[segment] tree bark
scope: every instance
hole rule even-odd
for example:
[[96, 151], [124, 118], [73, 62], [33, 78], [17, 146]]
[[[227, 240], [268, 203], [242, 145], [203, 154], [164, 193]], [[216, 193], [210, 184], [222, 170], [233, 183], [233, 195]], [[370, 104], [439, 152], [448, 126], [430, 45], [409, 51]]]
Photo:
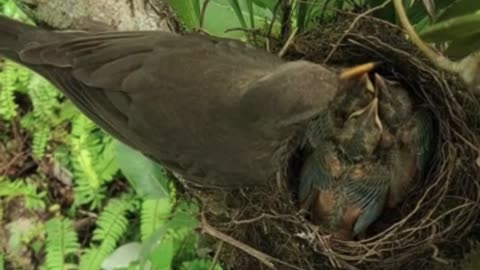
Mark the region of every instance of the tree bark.
[[115, 30], [129, 31], [132, 30], [150, 30], [177, 31], [179, 27], [168, 5], [168, 0], [15, 0], [18, 6], [31, 18], [39, 25], [47, 28], [63, 30], [65, 29], [98, 31]]

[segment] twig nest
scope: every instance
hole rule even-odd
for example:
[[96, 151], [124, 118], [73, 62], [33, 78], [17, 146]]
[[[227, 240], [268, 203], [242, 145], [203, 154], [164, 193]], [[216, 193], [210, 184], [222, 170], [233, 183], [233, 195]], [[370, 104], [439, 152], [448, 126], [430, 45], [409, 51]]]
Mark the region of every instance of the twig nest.
[[[268, 254], [268, 259], [277, 269], [416, 269], [432, 269], [435, 263], [452, 263], [451, 258], [459, 251], [446, 244], [453, 242], [465, 243], [478, 219], [480, 196], [479, 173], [480, 123], [480, 100], [455, 78], [434, 69], [409, 42], [405, 40], [403, 32], [395, 26], [371, 17], [362, 17], [351, 27], [356, 15], [346, 14], [328, 27], [322, 26], [319, 30], [297, 36], [285, 57], [291, 59], [306, 59], [320, 64], [330, 54], [327, 65], [338, 66], [350, 66], [372, 61], [382, 62], [377, 71], [382, 76], [399, 83], [409, 90], [417, 105], [430, 111], [434, 115], [437, 145], [436, 152], [427, 175], [422, 179], [418, 179], [405, 200], [394, 209], [387, 210], [368, 230], [364, 237], [355, 241], [338, 241], [309, 222], [298, 206], [295, 193], [298, 183], [299, 156], [294, 150], [284, 176], [272, 181], [272, 186], [264, 189], [224, 190], [186, 190], [198, 199], [203, 207], [204, 217], [213, 228], [264, 254]], [[268, 267], [254, 256], [226, 243], [220, 252], [220, 259], [228, 269], [260, 269]], [[332, 44], [338, 44], [332, 53]]]

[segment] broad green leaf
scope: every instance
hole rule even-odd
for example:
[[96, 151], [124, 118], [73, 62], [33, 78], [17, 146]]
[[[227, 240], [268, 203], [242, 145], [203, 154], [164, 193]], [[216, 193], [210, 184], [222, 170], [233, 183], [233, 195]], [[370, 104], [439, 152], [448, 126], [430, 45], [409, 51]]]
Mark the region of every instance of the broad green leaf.
[[151, 263], [152, 263], [153, 269], [164, 270], [168, 270], [173, 269], [172, 264], [175, 254], [174, 239], [171, 237], [166, 237], [162, 242], [162, 244], [156, 247], [152, 252], [149, 258]]
[[245, 0], [246, 2], [247, 7], [249, 15], [250, 22], [250, 26], [252, 29], [255, 28], [255, 20], [254, 15], [255, 17], [253, 2], [253, 0]]
[[[230, 3], [230, 0], [211, 0], [208, 5], [205, 15], [203, 29], [212, 35], [223, 37], [238, 39], [245, 39], [246, 37], [244, 31], [232, 31], [226, 32], [226, 30], [230, 29], [243, 27], [239, 20], [239, 17], [234, 10]], [[270, 10], [255, 5], [254, 24], [260, 26], [267, 24], [272, 19], [272, 14]], [[249, 16], [249, 9], [246, 2], [244, 1], [239, 2], [240, 10], [242, 14], [242, 18]], [[278, 29], [280, 27], [276, 25]]]
[[453, 40], [449, 45], [446, 51], [446, 54], [451, 58], [456, 59], [460, 59], [465, 57], [472, 53], [480, 50], [480, 33], [479, 33], [472, 35], [465, 38]]
[[[409, 18], [411, 23], [415, 25], [425, 20], [431, 21], [430, 20], [430, 15], [422, 1], [418, 0], [417, 0], [409, 7], [407, 7], [407, 14]], [[435, 2], [436, 10], [437, 14], [439, 10], [443, 9], [445, 8], [451, 4], [453, 0], [436, 0]]]
[[244, 29], [246, 29], [248, 28], [244, 18], [244, 16], [239, 4], [238, 0], [229, 0], [229, 2], [235, 13], [241, 25]]
[[428, 41], [433, 42], [441, 42], [450, 41], [458, 39], [462, 39], [480, 32], [480, 13], [476, 13], [474, 14], [468, 15], [454, 18], [434, 25], [428, 28], [421, 33], [422, 38]]
[[129, 147], [122, 143], [118, 142], [117, 147], [117, 154], [118, 164], [122, 172], [136, 191], [142, 198], [149, 199], [157, 199], [168, 198], [169, 194], [169, 180], [164, 169], [156, 162], [146, 157], [141, 153]]
[[422, 0], [424, 6], [428, 13], [431, 18], [432, 16], [432, 18], [436, 16], [437, 9], [436, 8], [436, 4], [434, 0]]
[[173, 9], [175, 13], [180, 19], [187, 29], [190, 31], [198, 28], [200, 23], [200, 15], [201, 11], [200, 4], [199, 0], [169, 0], [169, 6]]
[[161, 227], [167, 222], [171, 215], [173, 203], [170, 199], [166, 198], [159, 200], [144, 200], [142, 204], [142, 210], [141, 214], [142, 216], [140, 229], [141, 235], [142, 240], [146, 240], [152, 235]]
[[479, 10], [480, 10], [480, 1], [478, 0], [459, 0], [457, 1], [456, 1], [452, 4], [437, 18], [437, 22], [445, 21], [453, 18], [470, 14], [474, 13]]
[[307, 21], [307, 16], [309, 11], [310, 5], [307, 1], [301, 0], [299, 1], [297, 1], [297, 26], [299, 30], [299, 31], [303, 31], [306, 27]]
[[123, 245], [119, 247], [103, 261], [102, 266], [102, 270], [110, 270], [125, 269], [134, 262], [138, 260], [141, 248], [141, 244], [137, 242], [131, 242]]
[[140, 255], [140, 262], [143, 266], [149, 261], [156, 266], [166, 266], [166, 265], [156, 260], [152, 262], [152, 258], [156, 258], [159, 253], [165, 253], [164, 258], [163, 256], [164, 263], [169, 264], [173, 260], [173, 256], [175, 253], [175, 240], [180, 240], [172, 238], [171, 232], [175, 233], [182, 230], [191, 231], [198, 225], [198, 222], [191, 213], [183, 211], [177, 211], [171, 220], [170, 220], [157, 230], [149, 239], [144, 242]]
[[268, 9], [271, 11], [273, 11], [274, 8], [278, 1], [282, 1], [280, 0], [253, 0], [254, 4], [257, 6]]
[[[431, 19], [425, 6], [421, 0], [417, 0], [412, 2], [408, 0], [409, 1], [404, 1], [404, 6], [409, 19], [412, 24], [418, 30], [423, 28], [423, 25], [430, 23]], [[395, 9], [392, 3], [389, 3], [385, 8], [375, 11], [374, 14], [377, 17], [393, 23], [397, 22]], [[436, 0], [435, 3], [436, 11], [443, 9], [450, 5], [454, 0]], [[385, 2], [385, 0], [370, 0], [369, 3], [371, 7], [379, 6]]]

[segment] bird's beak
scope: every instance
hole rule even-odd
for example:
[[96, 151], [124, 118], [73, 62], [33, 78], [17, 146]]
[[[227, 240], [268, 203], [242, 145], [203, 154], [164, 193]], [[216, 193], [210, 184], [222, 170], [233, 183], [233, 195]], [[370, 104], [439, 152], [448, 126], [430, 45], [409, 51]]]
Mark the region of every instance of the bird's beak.
[[381, 131], [383, 130], [383, 126], [380, 120], [378, 110], [378, 99], [376, 96], [371, 103], [367, 106], [367, 117], [369, 118], [373, 118], [375, 122], [375, 123]]
[[341, 72], [339, 78], [342, 80], [356, 80], [360, 81], [360, 86], [365, 87], [368, 92], [375, 93], [375, 88], [372, 82], [369, 77], [369, 72], [373, 70], [377, 64], [378, 63], [372, 62], [346, 69]]
[[383, 130], [383, 126], [379, 117], [378, 110], [378, 97], [375, 97], [366, 107], [360, 110], [353, 113], [351, 114], [349, 118], [357, 116], [358, 117], [362, 116], [366, 118], [367, 119], [373, 119], [380, 130]]
[[345, 80], [352, 79], [361, 75], [367, 74], [373, 70], [377, 65], [378, 67], [378, 62], [370, 62], [365, 64], [364, 64], [345, 69], [340, 73], [340, 79]]
[[363, 108], [352, 113], [349, 117], [350, 118], [355, 117], [359, 117], [363, 115], [367, 117], [365, 118], [369, 118], [375, 115], [376, 113], [378, 116], [378, 97], [375, 97], [367, 106]]
[[366, 74], [362, 75], [361, 80], [364, 84], [365, 82], [365, 86], [368, 91], [372, 93], [375, 93], [375, 88], [368, 75], [368, 73], [364, 73]]
[[375, 88], [379, 90], [379, 91], [383, 91], [387, 89], [387, 85], [385, 81], [380, 75], [376, 74], [374, 76]]

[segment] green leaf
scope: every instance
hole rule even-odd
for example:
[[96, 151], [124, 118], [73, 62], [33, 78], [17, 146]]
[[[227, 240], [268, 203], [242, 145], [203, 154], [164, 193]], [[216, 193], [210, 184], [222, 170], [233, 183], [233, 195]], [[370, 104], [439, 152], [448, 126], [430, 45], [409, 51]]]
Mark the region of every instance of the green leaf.
[[199, 27], [200, 23], [200, 16], [201, 11], [200, 4], [199, 0], [168, 0], [169, 4], [176, 14], [180, 19], [188, 30], [190, 31]]
[[451, 58], [456, 59], [460, 59], [465, 57], [472, 53], [477, 51], [480, 50], [480, 33], [478, 33], [467, 37], [454, 40], [450, 43], [445, 53]]
[[44, 267], [49, 270], [63, 269], [67, 269], [68, 261], [67, 259], [69, 255], [75, 254], [79, 251], [80, 247], [77, 234], [73, 227], [73, 224], [71, 220], [59, 217], [55, 217], [47, 222], [45, 226], [45, 230], [47, 235], [46, 244], [46, 251], [47, 253]]
[[246, 23], [241, 9], [239, 4], [238, 0], [229, 0], [229, 2], [235, 13], [241, 25], [244, 29], [246, 29], [248, 28]]
[[96, 228], [93, 233], [92, 242], [100, 242], [99, 246], [90, 243], [91, 248], [87, 249], [82, 257], [81, 257], [78, 270], [88, 270], [99, 269], [104, 261], [116, 248], [119, 241], [125, 234], [129, 226], [129, 222], [126, 216], [128, 211], [132, 204], [132, 202], [126, 199], [111, 199], [99, 216], [96, 222]]
[[118, 142], [117, 149], [117, 156], [119, 167], [130, 183], [141, 197], [147, 199], [160, 199], [169, 197], [169, 180], [164, 169], [157, 163], [146, 157], [141, 153], [133, 149], [122, 143]]
[[[408, 3], [411, 1], [404, 1], [404, 6], [409, 19], [412, 24], [418, 30], [423, 28], [423, 24], [424, 25], [428, 24], [426, 22], [430, 23], [431, 20], [427, 10], [426, 10], [425, 6], [421, 0], [415, 0], [412, 4]], [[396, 13], [393, 4], [389, 3], [384, 9], [376, 10], [373, 14], [377, 17], [393, 23], [397, 23]], [[446, 8], [454, 1], [452, 0], [435, 0], [436, 11]], [[370, 6], [373, 7], [383, 4], [386, 0], [369, 0]]]
[[[194, 233], [193, 229], [198, 226], [198, 222], [189, 211], [177, 211], [172, 218], [155, 232], [151, 236], [148, 240], [145, 241], [140, 254], [140, 261], [141, 265], [146, 265], [149, 261], [156, 265], [156, 262], [151, 262], [153, 256], [159, 252], [170, 252], [170, 248], [172, 248], [175, 255], [177, 249], [174, 247], [179, 246], [178, 241], [182, 241], [189, 234]], [[163, 258], [169, 263], [171, 263], [169, 256]], [[171, 257], [172, 261], [173, 257]]]
[[[256, 5], [250, 11], [249, 2], [239, 2], [237, 1], [239, 9], [234, 9], [235, 4], [232, 5], [231, 0], [211, 0], [208, 5], [205, 15], [203, 26], [203, 30], [207, 31], [210, 35], [236, 39], [245, 39], [247, 35], [242, 31], [232, 31], [226, 32], [226, 30], [241, 27], [247, 29], [246, 22], [244, 26], [240, 18], [245, 18], [250, 15], [254, 8], [253, 24], [258, 26], [268, 24], [273, 16], [271, 11], [267, 8]], [[279, 29], [279, 25], [275, 24], [275, 30]], [[252, 19], [250, 16], [250, 24], [252, 24]], [[241, 14], [238, 14], [239, 10]]]
[[247, 5], [249, 16], [250, 22], [250, 26], [253, 30], [255, 27], [255, 20], [254, 13], [253, 0], [245, 0]]
[[[407, 14], [412, 24], [416, 25], [421, 22], [427, 20], [430, 22], [430, 16], [425, 6], [421, 0], [416, 0], [411, 6], [407, 8]], [[436, 9], [437, 11], [445, 8], [451, 4], [453, 0], [437, 0], [436, 2], [435, 0]]]
[[470, 14], [474, 13], [479, 10], [480, 10], [480, 1], [478, 0], [458, 0], [452, 4], [437, 18], [437, 22], [445, 21], [453, 18]]
[[142, 204], [141, 221], [141, 236], [142, 240], [146, 240], [162, 226], [163, 226], [170, 216], [171, 216], [172, 204], [171, 200], [166, 198], [167, 199], [155, 200], [144, 200]]
[[297, 13], [297, 23], [298, 29], [299, 31], [303, 31], [306, 28], [307, 18], [308, 13], [310, 4], [306, 1], [300, 0], [302, 1], [297, 1], [298, 8]]
[[102, 270], [110, 270], [125, 269], [129, 267], [132, 263], [138, 260], [141, 248], [141, 244], [137, 242], [129, 242], [119, 247], [103, 261], [102, 266]]
[[468, 15], [454, 18], [434, 25], [428, 28], [421, 33], [422, 38], [428, 41], [433, 42], [442, 42], [465, 38], [480, 32], [480, 13], [476, 13], [474, 14]]
[[280, 0], [253, 0], [254, 4], [259, 7], [269, 9], [270, 11], [274, 11], [273, 10], [278, 1], [282, 1]]
[[153, 269], [165, 270], [169, 270], [172, 269], [172, 263], [175, 255], [174, 240], [172, 237], [168, 237], [163, 240], [162, 245], [157, 246], [150, 256], [150, 262], [152, 263]]

